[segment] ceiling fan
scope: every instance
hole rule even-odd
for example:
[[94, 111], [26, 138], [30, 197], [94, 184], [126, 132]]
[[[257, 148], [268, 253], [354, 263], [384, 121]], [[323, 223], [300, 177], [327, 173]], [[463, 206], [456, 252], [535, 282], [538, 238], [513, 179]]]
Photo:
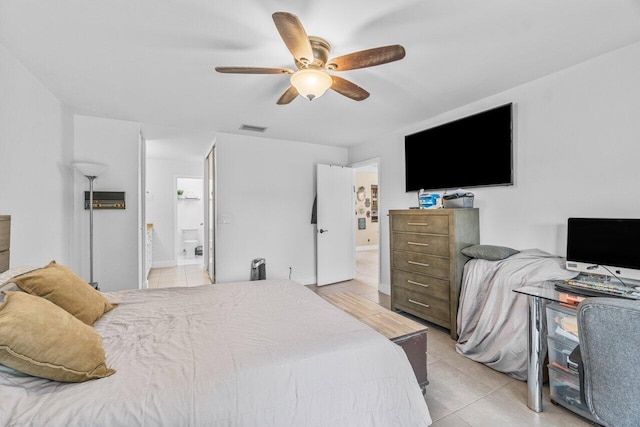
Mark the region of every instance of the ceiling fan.
[[337, 72], [369, 67], [387, 63], [402, 59], [405, 55], [405, 49], [400, 45], [391, 45], [364, 50], [329, 59], [331, 47], [327, 41], [319, 37], [308, 36], [298, 17], [290, 13], [284, 12], [275, 12], [272, 16], [277, 29], [285, 44], [293, 56], [297, 71], [287, 68], [229, 66], [215, 67], [216, 71], [222, 73], [253, 74], [285, 74], [290, 75], [290, 85], [277, 101], [278, 106], [292, 102], [299, 95], [311, 100], [318, 98], [329, 88], [353, 100], [361, 101], [370, 96], [369, 92], [357, 85], [343, 78], [328, 74], [327, 71]]

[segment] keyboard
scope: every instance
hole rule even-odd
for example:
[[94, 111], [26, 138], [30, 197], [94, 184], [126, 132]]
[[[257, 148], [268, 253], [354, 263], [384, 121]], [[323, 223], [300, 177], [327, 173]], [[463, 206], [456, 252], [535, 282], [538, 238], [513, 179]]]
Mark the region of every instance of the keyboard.
[[630, 288], [626, 286], [588, 280], [567, 279], [563, 281], [557, 281], [554, 286], [557, 290], [579, 294], [587, 296], [601, 296], [620, 297], [630, 299], [640, 300], [640, 292], [634, 288]]

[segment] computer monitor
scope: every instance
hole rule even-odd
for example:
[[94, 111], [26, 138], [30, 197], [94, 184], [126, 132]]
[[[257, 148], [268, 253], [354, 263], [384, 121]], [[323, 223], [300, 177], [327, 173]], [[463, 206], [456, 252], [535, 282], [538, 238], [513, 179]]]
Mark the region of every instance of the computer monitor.
[[590, 218], [568, 218], [566, 269], [584, 273], [604, 275], [636, 281], [640, 281], [640, 219]]

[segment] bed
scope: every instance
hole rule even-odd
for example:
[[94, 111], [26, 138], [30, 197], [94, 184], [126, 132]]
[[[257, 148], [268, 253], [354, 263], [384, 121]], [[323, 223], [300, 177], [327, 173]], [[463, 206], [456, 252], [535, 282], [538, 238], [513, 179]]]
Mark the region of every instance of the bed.
[[92, 325], [102, 338], [107, 366], [115, 370], [114, 375], [78, 383], [59, 382], [0, 370], [0, 426], [374, 426], [427, 426], [431, 424], [430, 414], [415, 376], [403, 350], [369, 327], [333, 306], [304, 286], [289, 280], [263, 280], [182, 288], [146, 289], [103, 293], [116, 306]]
[[527, 298], [512, 291], [516, 288], [548, 280], [560, 280], [575, 277], [576, 273], [564, 269], [564, 258], [558, 257], [538, 249], [529, 249], [520, 251], [511, 250], [502, 256], [485, 258], [481, 257], [470, 259], [464, 266], [459, 306], [457, 317], [458, 327], [457, 352], [475, 361], [479, 362], [519, 380], [527, 380], [528, 332], [527, 328], [528, 310]]

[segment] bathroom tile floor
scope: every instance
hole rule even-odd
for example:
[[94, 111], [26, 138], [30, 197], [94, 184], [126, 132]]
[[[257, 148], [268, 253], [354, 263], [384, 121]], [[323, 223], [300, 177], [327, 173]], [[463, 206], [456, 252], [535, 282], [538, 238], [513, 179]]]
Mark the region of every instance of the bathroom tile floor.
[[149, 288], [177, 287], [180, 286], [197, 286], [211, 283], [207, 272], [202, 269], [202, 265], [191, 264], [189, 265], [180, 265], [175, 267], [163, 268], [151, 268], [148, 278]]
[[185, 265], [194, 265], [192, 264], [202, 265], [203, 263], [203, 257], [202, 255], [198, 255], [189, 258], [184, 255], [179, 255], [177, 260], [177, 264], [178, 266]]

